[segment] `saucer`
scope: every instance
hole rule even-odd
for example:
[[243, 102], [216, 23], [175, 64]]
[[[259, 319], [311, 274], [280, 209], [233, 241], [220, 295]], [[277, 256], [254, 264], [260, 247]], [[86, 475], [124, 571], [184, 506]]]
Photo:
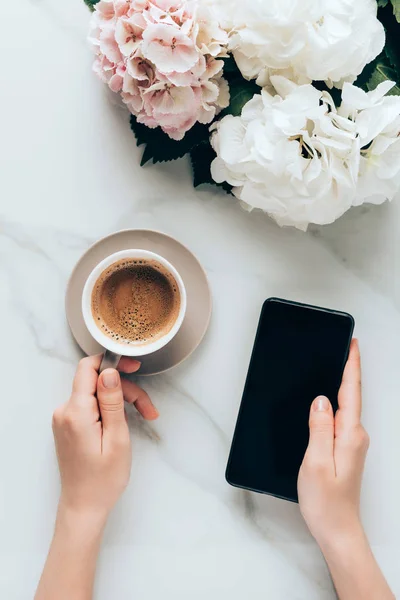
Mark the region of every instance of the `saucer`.
[[92, 338], [84, 322], [81, 307], [81, 299], [84, 285], [88, 276], [96, 265], [106, 257], [121, 250], [135, 248], [152, 251], [162, 256], [174, 265], [182, 277], [187, 293], [187, 309], [184, 321], [176, 336], [164, 347], [156, 352], [140, 358], [142, 365], [138, 375], [154, 375], [168, 370], [185, 360], [198, 346], [206, 333], [210, 320], [212, 309], [211, 294], [206, 274], [196, 257], [182, 244], [173, 238], [163, 233], [151, 230], [122, 230], [100, 240], [90, 247], [77, 263], [68, 282], [66, 294], [66, 315], [72, 333], [80, 348], [88, 355], [101, 353], [104, 349]]

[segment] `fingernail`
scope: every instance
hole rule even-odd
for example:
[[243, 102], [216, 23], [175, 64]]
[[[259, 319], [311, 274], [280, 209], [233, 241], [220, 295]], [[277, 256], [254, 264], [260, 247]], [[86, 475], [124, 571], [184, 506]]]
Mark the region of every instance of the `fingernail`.
[[329, 408], [329, 400], [324, 396], [318, 396], [314, 401], [313, 406], [313, 410], [316, 411], [327, 411]]
[[109, 389], [113, 389], [117, 387], [118, 383], [118, 376], [117, 372], [113, 369], [106, 369], [102, 374], [102, 382], [105, 388]]
[[158, 418], [159, 416], [159, 412], [156, 407], [153, 407], [153, 413], [151, 417], [152, 420], [154, 420]]

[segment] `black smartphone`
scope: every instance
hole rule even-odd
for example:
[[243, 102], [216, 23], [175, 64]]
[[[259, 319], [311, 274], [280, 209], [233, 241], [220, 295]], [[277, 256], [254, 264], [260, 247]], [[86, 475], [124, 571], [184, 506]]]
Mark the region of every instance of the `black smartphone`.
[[337, 410], [337, 397], [354, 329], [354, 319], [350, 314], [327, 309], [270, 297], [263, 305], [226, 471], [226, 479], [231, 485], [297, 502], [297, 480], [300, 467], [307, 447], [309, 436], [308, 422], [310, 406], [315, 397], [325, 394]]

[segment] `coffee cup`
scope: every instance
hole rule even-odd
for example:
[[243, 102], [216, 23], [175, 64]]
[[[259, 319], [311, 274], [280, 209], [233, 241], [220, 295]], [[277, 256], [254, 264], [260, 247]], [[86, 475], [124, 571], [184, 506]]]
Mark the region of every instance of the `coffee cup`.
[[130, 249], [114, 253], [103, 260], [93, 269], [86, 281], [82, 295], [82, 313], [87, 328], [92, 336], [106, 350], [100, 371], [108, 367], [116, 367], [122, 355], [138, 358], [154, 353], [168, 344], [178, 332], [185, 317], [187, 301], [185, 286], [179, 273], [171, 263], [156, 253], [139, 249]]

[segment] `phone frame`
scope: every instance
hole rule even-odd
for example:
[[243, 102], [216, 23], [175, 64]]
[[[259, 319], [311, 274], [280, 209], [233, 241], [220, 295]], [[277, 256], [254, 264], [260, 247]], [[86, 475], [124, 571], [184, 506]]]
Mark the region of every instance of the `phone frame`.
[[[294, 499], [274, 493], [242, 485], [232, 482], [229, 478], [229, 472], [232, 456], [232, 451], [236, 438], [239, 420], [244, 407], [244, 401], [246, 394], [252, 362], [255, 355], [258, 340], [260, 333], [262, 320], [264, 311], [270, 303], [275, 302], [282, 304], [304, 308], [312, 310], [336, 315], [348, 318], [351, 325], [349, 338], [342, 366], [342, 376], [348, 357], [351, 343], [355, 326], [355, 321], [353, 316], [349, 313], [332, 309], [312, 305], [294, 301], [283, 299], [276, 297], [270, 297], [263, 302], [261, 310], [253, 347], [242, 395], [240, 406], [238, 412], [227, 464], [225, 472], [225, 479], [230, 486], [270, 496], [289, 501], [293, 503], [299, 503]], [[332, 406], [335, 413], [337, 408], [336, 404]]]

